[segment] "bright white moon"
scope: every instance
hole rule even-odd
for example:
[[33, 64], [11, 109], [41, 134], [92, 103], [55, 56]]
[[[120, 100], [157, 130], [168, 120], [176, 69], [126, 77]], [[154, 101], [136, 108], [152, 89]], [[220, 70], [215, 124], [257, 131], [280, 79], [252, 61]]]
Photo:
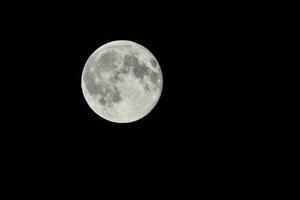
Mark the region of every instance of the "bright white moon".
[[161, 69], [154, 55], [147, 49], [141, 45], [131, 41], [120, 40], [107, 43], [102, 46], [92, 53], [85, 65], [82, 74], [82, 89], [85, 99], [92, 110], [97, 114], [108, 121], [120, 123], [127, 123], [139, 120], [148, 114], [154, 108], [158, 101], [162, 92], [163, 80]]

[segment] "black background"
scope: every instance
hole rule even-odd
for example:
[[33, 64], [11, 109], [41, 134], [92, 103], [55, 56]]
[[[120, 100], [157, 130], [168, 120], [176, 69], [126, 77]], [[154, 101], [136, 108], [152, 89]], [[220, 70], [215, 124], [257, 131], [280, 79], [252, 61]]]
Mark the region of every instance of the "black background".
[[[241, 135], [237, 133], [250, 131], [252, 121], [245, 114], [252, 109], [254, 98], [248, 93], [251, 92], [249, 80], [254, 69], [252, 63], [258, 49], [255, 45], [258, 32], [252, 28], [254, 19], [249, 17], [247, 7], [236, 9], [231, 5], [214, 4], [210, 5], [173, 3], [167, 6], [157, 2], [148, 3], [130, 4], [125, 3], [116, 5], [74, 3], [69, 5], [57, 4], [35, 4], [29, 9], [18, 8], [5, 16], [3, 43], [6, 49], [6, 61], [11, 65], [5, 69], [4, 82], [10, 86], [5, 88], [10, 96], [5, 107], [8, 112], [9, 126], [17, 129], [16, 134], [24, 139], [41, 140], [54, 142], [61, 141], [88, 142], [98, 140], [100, 136], [144, 136], [165, 139], [181, 137], [188, 138], [194, 137], [210, 141], [231, 141]], [[124, 124], [111, 123], [97, 116], [87, 105], [81, 91], [81, 75], [84, 64], [92, 52], [100, 46], [112, 40], [131, 40], [141, 44], [147, 48], [155, 55], [161, 66], [164, 80], [163, 91], [159, 102], [149, 115], [134, 123]], [[30, 7], [27, 3], [26, 8]]]
[[[85, 185], [91, 191], [115, 188], [111, 194], [116, 194], [115, 186], [119, 184], [123, 188], [132, 187], [123, 193], [148, 190], [143, 196], [157, 192], [166, 192], [165, 196], [175, 195], [185, 197], [209, 188], [213, 190], [210, 194], [224, 194], [228, 191], [234, 193], [246, 188], [252, 190], [243, 194], [253, 194], [252, 189], [266, 190], [267, 180], [276, 182], [277, 178], [272, 171], [278, 162], [269, 166], [264, 164], [281, 153], [267, 147], [274, 134], [266, 134], [269, 130], [267, 113], [272, 115], [276, 109], [266, 109], [272, 102], [265, 98], [268, 94], [273, 83], [264, 78], [270, 77], [269, 60], [275, 58], [270, 56], [269, 50], [276, 46], [271, 33], [266, 31], [272, 20], [265, 10], [271, 10], [270, 6], [220, 2], [202, 3], [185, 1], [117, 2], [74, 2], [11, 2], [12, 5], [1, 5], [1, 73], [1, 147], [2, 153], [7, 159], [3, 164], [6, 168], [4, 172], [9, 178], [5, 185], [14, 188], [10, 195], [17, 193], [14, 185], [18, 184], [29, 193], [41, 192], [46, 195], [61, 191], [77, 195]], [[132, 40], [148, 48], [158, 60], [163, 73], [164, 83], [161, 97], [155, 108], [144, 118], [133, 123], [125, 124], [111, 123], [96, 115], [89, 107], [82, 94], [81, 85], [81, 74], [85, 63], [91, 53], [100, 46], [113, 40]], [[224, 192], [216, 191], [216, 186], [224, 188]], [[255, 183], [249, 187], [242, 184], [246, 180], [248, 184]], [[50, 187], [44, 186], [44, 182], [49, 183]], [[145, 180], [151, 187], [144, 185]], [[130, 182], [136, 182], [131, 187]]]

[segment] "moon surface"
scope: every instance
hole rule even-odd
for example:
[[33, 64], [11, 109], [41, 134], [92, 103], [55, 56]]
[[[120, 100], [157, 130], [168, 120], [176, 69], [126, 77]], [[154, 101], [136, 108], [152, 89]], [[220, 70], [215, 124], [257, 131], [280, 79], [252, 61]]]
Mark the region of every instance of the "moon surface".
[[127, 123], [136, 121], [144, 117], [154, 108], [158, 101], [162, 92], [163, 82], [162, 72], [159, 63], [151, 52], [141, 45], [131, 41], [123, 40], [119, 40], [104, 44], [93, 52], [88, 59], [84, 67], [82, 74], [81, 82], [83, 94], [90, 108], [101, 117], [109, 121], [119, 123]]

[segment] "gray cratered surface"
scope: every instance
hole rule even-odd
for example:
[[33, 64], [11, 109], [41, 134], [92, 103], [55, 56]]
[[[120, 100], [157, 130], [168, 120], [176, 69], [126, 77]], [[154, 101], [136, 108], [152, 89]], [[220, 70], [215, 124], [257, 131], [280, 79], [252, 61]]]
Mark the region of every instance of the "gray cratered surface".
[[154, 108], [158, 101], [162, 92], [163, 80], [161, 69], [156, 59], [150, 51], [141, 45], [131, 41], [120, 40], [116, 41], [110, 42], [102, 46], [92, 53], [85, 65], [82, 74], [82, 91], [87, 102], [93, 111], [103, 118], [112, 122], [125, 123], [136, 121], [144, 117]]

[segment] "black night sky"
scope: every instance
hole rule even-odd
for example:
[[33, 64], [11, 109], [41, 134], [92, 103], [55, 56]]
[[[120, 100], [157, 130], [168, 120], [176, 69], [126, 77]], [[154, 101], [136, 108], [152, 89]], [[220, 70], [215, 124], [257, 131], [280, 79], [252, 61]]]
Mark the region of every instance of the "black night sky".
[[[270, 2], [264, 9], [261, 2], [255, 6], [253, 2], [224, 2], [210, 1], [206, 4], [199, 1], [99, 1], [92, 3], [87, 1], [31, 2], [3, 1], [0, 8], [1, 86], [1, 111], [0, 140], [3, 195], [39, 198], [52, 196], [70, 198], [73, 194], [82, 199], [105, 198], [106, 192], [111, 197], [122, 194], [122, 198], [136, 196], [141, 199], [154, 197], [188, 199], [195, 196], [202, 197], [205, 192], [211, 197], [216, 195], [225, 196], [256, 195], [264, 191], [269, 197], [283, 177], [277, 172], [287, 173], [281, 166], [298, 166], [285, 161], [290, 153], [284, 153], [285, 146], [271, 140], [277, 137], [269, 127], [278, 127], [270, 116], [277, 117], [278, 107], [273, 99], [266, 98], [274, 86], [267, 78], [280, 79], [271, 73], [277, 64], [270, 65], [270, 60], [277, 61], [276, 56], [270, 49], [276, 50], [277, 38], [272, 38], [273, 31], [266, 31], [274, 15], [263, 16], [266, 10], [272, 10]], [[155, 107], [147, 116], [133, 123], [123, 124], [113, 123], [101, 118], [91, 110], [84, 98], [81, 87], [82, 70], [88, 58], [99, 46], [114, 40], [131, 40], [144, 46], [151, 51], [160, 64], [163, 75], [163, 89], [160, 99]], [[287, 132], [282, 130], [280, 138]], [[280, 8], [272, 11], [280, 13]], [[285, 158], [281, 163], [280, 156]]]
[[[18, 125], [13, 127], [21, 130], [17, 134], [22, 135], [23, 131], [29, 131], [34, 139], [37, 136], [46, 139], [68, 141], [92, 140], [104, 135], [139, 136], [164, 137], [219, 137], [224, 139], [224, 132], [235, 132], [240, 130], [241, 124], [246, 123], [241, 116], [245, 107], [242, 102], [247, 97], [243, 91], [248, 87], [245, 83], [248, 77], [246, 71], [250, 64], [243, 46], [252, 42], [248, 35], [250, 30], [242, 25], [247, 23], [248, 18], [237, 18], [241, 13], [226, 12], [216, 5], [184, 6], [165, 7], [159, 4], [144, 6], [140, 9], [122, 6], [109, 10], [109, 5], [92, 7], [78, 3], [70, 7], [62, 5], [38, 5], [40, 9], [32, 9], [31, 13], [20, 10], [19, 15], [10, 17], [4, 24], [6, 28], [4, 39], [8, 49], [6, 58], [12, 65], [6, 70], [15, 77], [10, 86], [19, 90], [7, 90], [16, 97], [8, 100], [8, 108], [14, 110], [10, 112], [9, 119], [18, 121]], [[134, 41], [141, 44], [150, 50], [156, 57], [162, 69], [164, 80], [163, 91], [159, 102], [149, 115], [139, 121], [128, 124], [118, 124], [109, 122], [96, 115], [88, 106], [83, 97], [81, 89], [81, 73], [86, 60], [95, 49], [109, 41], [122, 39]]]

